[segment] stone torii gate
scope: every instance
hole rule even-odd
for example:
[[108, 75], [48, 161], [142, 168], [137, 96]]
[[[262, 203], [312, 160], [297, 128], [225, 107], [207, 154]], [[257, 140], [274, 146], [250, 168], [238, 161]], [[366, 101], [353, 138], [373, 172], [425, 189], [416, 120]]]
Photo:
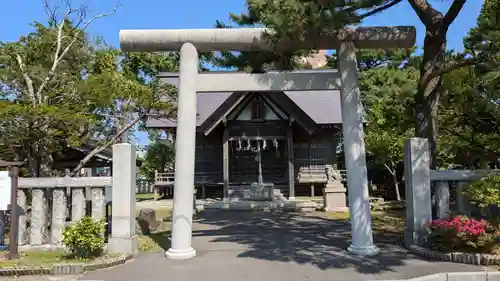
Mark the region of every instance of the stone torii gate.
[[[230, 73], [210, 74], [198, 73], [199, 59], [198, 52], [228, 50], [240, 51], [261, 50], [272, 50], [265, 37], [265, 30], [260, 28], [155, 30], [120, 30], [120, 44], [123, 52], [180, 51], [180, 69], [175, 164], [174, 204], [171, 247], [166, 253], [167, 257], [173, 259], [186, 259], [194, 257], [196, 253], [191, 244], [192, 237], [193, 193], [194, 183], [197, 92], [272, 91], [294, 91], [340, 89], [343, 127], [343, 137], [347, 175], [349, 206], [351, 217], [352, 243], [348, 248], [349, 252], [359, 255], [374, 255], [379, 251], [373, 242], [369, 199], [363, 125], [363, 111], [360, 94], [356, 58], [355, 53], [356, 49], [411, 48], [415, 42], [416, 32], [414, 27], [402, 26], [398, 27], [365, 27], [354, 29], [345, 29], [335, 35], [316, 37], [301, 41], [290, 40], [275, 47], [283, 50], [312, 48], [319, 49], [337, 49], [339, 72], [311, 73], [283, 72], [263, 74]], [[228, 165], [228, 161], [224, 158], [224, 165]]]

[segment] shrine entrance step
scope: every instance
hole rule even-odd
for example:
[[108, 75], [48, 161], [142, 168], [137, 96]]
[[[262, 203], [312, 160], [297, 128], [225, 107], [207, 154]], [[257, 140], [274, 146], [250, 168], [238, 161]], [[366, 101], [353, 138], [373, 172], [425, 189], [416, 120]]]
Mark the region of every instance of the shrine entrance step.
[[246, 200], [244, 201], [240, 201], [226, 202], [220, 201], [209, 203], [204, 204], [204, 210], [215, 210], [238, 211], [279, 211], [302, 212], [311, 212], [321, 208], [323, 206], [312, 201], [250, 201]]

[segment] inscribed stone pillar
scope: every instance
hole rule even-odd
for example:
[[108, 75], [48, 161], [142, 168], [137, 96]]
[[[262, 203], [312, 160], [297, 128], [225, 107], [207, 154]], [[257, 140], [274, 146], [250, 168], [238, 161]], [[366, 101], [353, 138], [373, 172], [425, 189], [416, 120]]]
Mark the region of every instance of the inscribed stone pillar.
[[[93, 187], [91, 193], [92, 191], [92, 211], [91, 209], [92, 218], [96, 220], [101, 220], [105, 218], [105, 201], [104, 188], [100, 187]], [[135, 198], [135, 193], [134, 196]]]
[[196, 125], [197, 114], [196, 109], [196, 80], [198, 73], [198, 53], [194, 45], [190, 43], [186, 43], [181, 47], [180, 54], [180, 66], [179, 89], [176, 142], [175, 143], [175, 171], [174, 192], [172, 226], [172, 235], [171, 246], [166, 253], [166, 258], [177, 259], [188, 259], [196, 256], [196, 252], [191, 245], [193, 208], [192, 206], [193, 198], [195, 160], [195, 147]]
[[72, 223], [76, 223], [79, 220], [85, 216], [85, 197], [84, 188], [80, 187], [75, 187], [71, 188], [71, 217]]
[[448, 181], [440, 181], [436, 183], [436, 195], [437, 203], [436, 201], [437, 213], [437, 217], [440, 219], [445, 219], [449, 217], [450, 215], [450, 209], [449, 204], [450, 200], [449, 183]]
[[378, 248], [373, 244], [373, 240], [368, 187], [367, 172], [364, 140], [363, 121], [364, 110], [361, 102], [355, 47], [353, 42], [343, 42], [337, 51], [339, 68], [341, 79], [341, 99], [343, 134], [346, 167], [347, 171], [347, 183], [349, 202], [349, 207], [351, 218], [352, 243], [348, 249], [351, 253], [359, 255], [373, 255], [379, 252]]
[[112, 178], [112, 218], [111, 222], [112, 232], [108, 242], [108, 253], [131, 254], [137, 253], [137, 237], [135, 233], [135, 216], [136, 194], [136, 151], [133, 145], [127, 143], [113, 144], [113, 162], [112, 167], [113, 171]]
[[18, 216], [19, 214], [18, 222], [19, 226], [18, 235], [18, 245], [22, 245], [26, 244], [26, 211], [27, 207], [26, 200], [26, 193], [24, 189], [18, 189], [17, 203], [19, 207], [19, 209]]
[[47, 213], [46, 210], [45, 189], [35, 188], [32, 191], [32, 208], [31, 212], [30, 245], [42, 245], [44, 241], [45, 230], [46, 226], [46, 217]]
[[406, 246], [421, 244], [425, 239], [425, 232], [424, 225], [432, 219], [431, 193], [430, 176], [430, 169], [429, 171], [430, 160], [428, 140], [423, 138], [411, 138], [405, 141], [404, 148], [404, 166], [405, 186], [406, 208], [406, 227], [404, 237]]
[[56, 245], [61, 244], [62, 238], [62, 234], [64, 229], [66, 218], [66, 190], [63, 188], [54, 188], [52, 191], [52, 196], [53, 200], [52, 205], [52, 210], [51, 233], [51, 243]]

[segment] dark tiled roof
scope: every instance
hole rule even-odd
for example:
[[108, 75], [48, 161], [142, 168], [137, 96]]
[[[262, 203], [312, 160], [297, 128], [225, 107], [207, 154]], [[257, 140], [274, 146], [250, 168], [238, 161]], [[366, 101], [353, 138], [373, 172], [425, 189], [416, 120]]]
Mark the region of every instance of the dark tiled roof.
[[[340, 91], [336, 90], [330, 90], [328, 91], [315, 91], [285, 92], [285, 94], [313, 120], [318, 124], [341, 124], [342, 122], [340, 100]], [[197, 94], [197, 112], [198, 116], [197, 121], [197, 126], [199, 126], [226, 100], [232, 93], [208, 92]], [[147, 123], [147, 127], [156, 128], [176, 127], [176, 122], [172, 119], [149, 119]]]

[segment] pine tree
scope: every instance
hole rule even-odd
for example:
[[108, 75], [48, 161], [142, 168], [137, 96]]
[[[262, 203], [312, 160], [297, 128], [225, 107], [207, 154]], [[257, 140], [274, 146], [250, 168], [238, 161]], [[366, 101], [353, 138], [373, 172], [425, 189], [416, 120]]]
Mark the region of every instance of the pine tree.
[[[308, 64], [302, 62], [297, 58], [310, 54], [310, 50], [299, 50], [290, 52], [278, 51], [243, 51], [237, 52], [223, 51], [217, 56], [212, 57], [211, 62], [216, 66], [224, 68], [236, 68], [237, 70], [255, 73], [263, 73], [269, 70], [288, 70], [300, 68], [311, 68]], [[248, 12], [238, 15], [231, 12], [230, 19], [234, 25], [226, 24], [220, 21], [216, 21], [216, 28], [251, 27], [259, 27], [263, 26], [262, 18], [258, 17], [262, 14], [253, 9], [251, 4], [247, 3]]]
[[477, 65], [481, 68], [480, 70], [488, 72], [495, 68], [498, 70], [500, 59], [500, 0], [485, 0], [482, 7], [479, 17], [478, 17], [476, 26], [469, 31], [468, 35], [464, 40], [464, 44], [469, 54], [470, 54], [481, 64]]

